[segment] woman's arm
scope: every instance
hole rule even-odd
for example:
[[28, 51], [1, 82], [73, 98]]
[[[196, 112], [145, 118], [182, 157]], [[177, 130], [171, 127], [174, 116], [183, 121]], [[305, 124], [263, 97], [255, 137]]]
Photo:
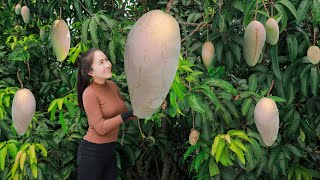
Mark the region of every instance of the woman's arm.
[[120, 115], [118, 115], [112, 118], [108, 119], [104, 119], [102, 113], [100, 109], [99, 103], [97, 98], [93, 93], [88, 90], [86, 90], [83, 94], [83, 102], [85, 111], [87, 115], [89, 124], [93, 126], [96, 131], [101, 135], [103, 135], [115, 128], [120, 127], [118, 126], [124, 122]]

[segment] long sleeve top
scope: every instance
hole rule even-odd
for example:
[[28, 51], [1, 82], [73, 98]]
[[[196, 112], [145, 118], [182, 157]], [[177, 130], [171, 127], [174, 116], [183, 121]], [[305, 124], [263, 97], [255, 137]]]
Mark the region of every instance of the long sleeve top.
[[110, 80], [106, 80], [105, 84], [99, 84], [92, 81], [90, 85], [86, 88], [83, 94], [83, 103], [86, 114], [88, 118], [88, 123], [89, 125], [88, 130], [84, 138], [87, 141], [99, 144], [104, 143], [113, 142], [117, 141], [119, 128], [120, 124], [124, 122], [123, 121], [120, 114], [128, 110], [121, 96], [118, 88], [116, 84]]

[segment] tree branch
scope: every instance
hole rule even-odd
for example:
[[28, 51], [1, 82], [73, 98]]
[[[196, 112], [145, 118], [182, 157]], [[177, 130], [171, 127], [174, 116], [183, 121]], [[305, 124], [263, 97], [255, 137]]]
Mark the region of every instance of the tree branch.
[[201, 24], [197, 24], [199, 25], [187, 36], [183, 39], [182, 39], [181, 43], [186, 40], [189, 36], [191, 36], [201, 28], [205, 26], [206, 25], [208, 24], [204, 23], [199, 23]]
[[171, 7], [174, 1], [175, 0], [169, 0], [166, 6], [166, 13], [168, 13], [169, 15]]

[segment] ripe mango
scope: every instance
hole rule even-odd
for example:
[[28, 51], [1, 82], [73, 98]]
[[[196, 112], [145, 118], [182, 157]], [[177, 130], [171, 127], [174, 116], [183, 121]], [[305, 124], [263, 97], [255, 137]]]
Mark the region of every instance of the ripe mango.
[[68, 27], [68, 26], [65, 21], [61, 19], [62, 20], [56, 20], [54, 21], [50, 31], [50, 39], [52, 44], [53, 50], [58, 60], [61, 62], [66, 58], [69, 52], [70, 48], [70, 41], [71, 41], [70, 37], [70, 33]]
[[265, 26], [266, 34], [266, 42], [272, 45], [274, 45], [278, 42], [279, 38], [279, 26], [277, 22], [274, 18], [269, 18], [266, 22]]
[[243, 43], [244, 56], [246, 63], [250, 66], [254, 66], [256, 65], [258, 61], [265, 43], [266, 37], [266, 32], [264, 27], [263, 24], [255, 20], [255, 21], [250, 22], [245, 31], [244, 36], [244, 45]]
[[261, 135], [262, 139], [267, 146], [271, 146], [275, 141], [276, 140], [279, 128], [279, 114], [277, 106], [275, 102], [275, 101], [270, 98], [264, 97], [259, 100], [255, 107], [254, 112], [254, 117], [255, 123], [260, 135]]
[[18, 90], [14, 96], [12, 104], [12, 118], [14, 127], [19, 135], [21, 135], [25, 134], [28, 128], [28, 127], [32, 120], [36, 107], [36, 101], [34, 96], [30, 90], [25, 88], [23, 89]]
[[31, 19], [30, 14], [30, 10], [27, 6], [23, 6], [21, 9], [21, 13], [23, 20], [26, 24], [29, 24]]
[[199, 138], [200, 133], [195, 129], [192, 129], [192, 130], [189, 136], [189, 141], [190, 145], [195, 145], [197, 142]]
[[151, 116], [161, 105], [165, 99], [171, 86], [177, 70], [180, 52], [181, 42], [180, 31], [178, 21], [170, 15], [160, 10], [153, 10], [148, 12], [138, 19], [129, 33], [126, 42], [124, 64], [130, 98], [133, 110], [138, 118], [145, 118]]
[[307, 56], [309, 60], [312, 64], [318, 64], [320, 61], [320, 50], [318, 46], [311, 46], [308, 48], [307, 55]]
[[19, 2], [15, 7], [15, 12], [18, 16], [19, 15], [21, 14], [21, 5]]
[[213, 43], [209, 41], [207, 42], [205, 42], [202, 48], [202, 58], [203, 62], [207, 69], [208, 68], [212, 65], [212, 64], [214, 56], [215, 49]]

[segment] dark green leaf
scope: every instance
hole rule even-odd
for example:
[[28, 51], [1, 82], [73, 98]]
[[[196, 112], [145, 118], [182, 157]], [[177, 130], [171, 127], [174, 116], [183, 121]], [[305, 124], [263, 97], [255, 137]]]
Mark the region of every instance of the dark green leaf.
[[288, 0], [281, 0], [276, 3], [280, 3], [286, 6], [291, 12], [295, 17], [297, 20], [298, 17], [297, 12], [293, 4]]
[[199, 112], [200, 113], [205, 113], [205, 112], [201, 104], [201, 102], [198, 96], [197, 97], [194, 93], [190, 95], [189, 95], [187, 99], [188, 101], [189, 106], [195, 111]]
[[318, 66], [315, 66], [311, 68], [310, 74], [311, 90], [314, 96], [317, 96], [318, 95], [319, 87], [319, 78], [320, 80], [319, 75], [320, 77], [319, 71], [317, 67]]
[[275, 75], [280, 81], [281, 79], [281, 74], [279, 66], [278, 57], [278, 47], [279, 46], [275, 45], [273, 46], [272, 46], [270, 51], [272, 60], [272, 68]]

